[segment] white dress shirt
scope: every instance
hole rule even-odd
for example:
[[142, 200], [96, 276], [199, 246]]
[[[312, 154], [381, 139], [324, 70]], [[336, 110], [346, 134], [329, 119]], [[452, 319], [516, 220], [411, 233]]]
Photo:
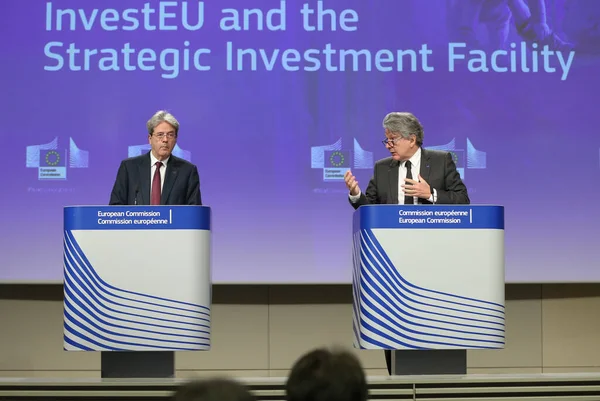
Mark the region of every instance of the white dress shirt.
[[[150, 183], [150, 194], [152, 194], [152, 192], [153, 180], [156, 169], [156, 162], [159, 161], [150, 151], [151, 162]], [[164, 185], [165, 176], [166, 168], [167, 163], [170, 157], [165, 158], [167, 159], [160, 161], [162, 162], [161, 171], [160, 169], [161, 187], [161, 195], [162, 193], [162, 189]]]
[[[404, 204], [405, 195], [402, 187], [405, 183], [405, 179], [407, 174], [406, 161], [402, 161], [399, 166], [399, 170], [398, 177], [399, 180], [398, 185], [398, 204]], [[412, 180], [419, 181], [418, 177], [420, 172], [421, 154], [421, 148], [419, 147], [413, 156], [409, 159], [411, 163], [411, 168]], [[436, 200], [437, 196], [436, 190], [432, 188], [432, 194], [429, 198], [428, 201], [435, 203], [434, 198]], [[354, 203], [357, 202], [361, 195], [360, 191], [356, 196], [349, 195], [350, 201]], [[414, 197], [414, 204], [418, 204], [420, 199], [418, 197]]]
[[[398, 193], [398, 200], [399, 204], [404, 204], [405, 197], [404, 192], [402, 186], [406, 184], [405, 180], [407, 175], [406, 161], [401, 161], [399, 165], [399, 169], [398, 176], [399, 174]], [[411, 163], [411, 170], [412, 180], [419, 181], [419, 177], [421, 157], [421, 148], [419, 147], [413, 156], [409, 160]], [[419, 204], [419, 197], [414, 197], [414, 204]]]

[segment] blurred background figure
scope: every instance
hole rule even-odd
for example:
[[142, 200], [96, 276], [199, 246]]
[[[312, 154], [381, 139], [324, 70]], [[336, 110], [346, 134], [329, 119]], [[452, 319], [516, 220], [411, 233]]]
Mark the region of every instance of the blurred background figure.
[[176, 391], [173, 397], [173, 401], [255, 401], [256, 399], [244, 385], [236, 381], [222, 378], [214, 378], [216, 379], [197, 380], [186, 383], [180, 386]]
[[368, 392], [365, 374], [361, 364], [355, 355], [342, 349], [334, 350], [319, 348], [305, 354], [294, 363], [286, 384], [286, 391], [287, 401], [368, 401]]
[[[507, 47], [511, 23], [513, 23], [517, 34], [525, 41], [543, 46], [548, 45], [551, 50], [569, 51], [574, 49], [574, 44], [566, 40], [557, 33], [562, 30], [560, 26], [565, 12], [565, 0], [555, 0], [552, 8], [554, 25], [550, 26], [545, 0], [449, 0], [448, 6], [448, 25], [450, 38], [456, 41], [463, 42], [472, 47], [497, 48], [503, 48]], [[487, 35], [487, 41], [483, 40], [484, 34], [478, 29], [483, 26]]]

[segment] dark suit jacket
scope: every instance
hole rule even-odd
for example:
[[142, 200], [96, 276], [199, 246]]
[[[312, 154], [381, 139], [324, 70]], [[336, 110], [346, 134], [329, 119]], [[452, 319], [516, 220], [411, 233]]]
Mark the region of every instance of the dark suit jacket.
[[[150, 205], [150, 179], [151, 173], [150, 152], [143, 155], [123, 160], [120, 165], [110, 198], [110, 205]], [[171, 155], [167, 164], [161, 196], [161, 205], [201, 205], [201, 199], [198, 170], [196, 166], [183, 159]]]
[[[469, 204], [470, 201], [466, 187], [462, 181], [450, 153], [441, 151], [421, 149], [420, 175], [431, 187], [436, 189], [437, 195], [437, 204]], [[398, 204], [399, 167], [400, 162], [390, 157], [375, 162], [374, 173], [365, 192], [361, 191], [360, 199], [355, 203], [351, 203], [355, 209], [365, 204]], [[419, 203], [426, 204], [432, 203], [424, 199], [419, 199]]]

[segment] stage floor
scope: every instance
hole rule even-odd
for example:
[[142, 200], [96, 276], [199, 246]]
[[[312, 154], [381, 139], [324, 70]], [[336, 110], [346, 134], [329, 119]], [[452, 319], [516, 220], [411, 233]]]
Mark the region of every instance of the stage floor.
[[[600, 373], [571, 373], [567, 374], [524, 374], [520, 375], [486, 374], [427, 376], [368, 376], [370, 399], [403, 400], [551, 400], [600, 400]], [[126, 379], [0, 378], [0, 400], [100, 400], [145, 399], [149, 400], [168, 399], [178, 385], [190, 379]], [[248, 378], [236, 378], [247, 385], [259, 400], [285, 400], [284, 391], [285, 377], [278, 378], [264, 377]]]

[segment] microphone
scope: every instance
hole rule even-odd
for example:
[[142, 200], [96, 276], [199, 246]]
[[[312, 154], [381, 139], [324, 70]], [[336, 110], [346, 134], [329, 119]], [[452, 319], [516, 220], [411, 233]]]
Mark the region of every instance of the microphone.
[[134, 205], [135, 205], [139, 204], [137, 202], [137, 198], [139, 190], [139, 186], [136, 184], [135, 188]]

